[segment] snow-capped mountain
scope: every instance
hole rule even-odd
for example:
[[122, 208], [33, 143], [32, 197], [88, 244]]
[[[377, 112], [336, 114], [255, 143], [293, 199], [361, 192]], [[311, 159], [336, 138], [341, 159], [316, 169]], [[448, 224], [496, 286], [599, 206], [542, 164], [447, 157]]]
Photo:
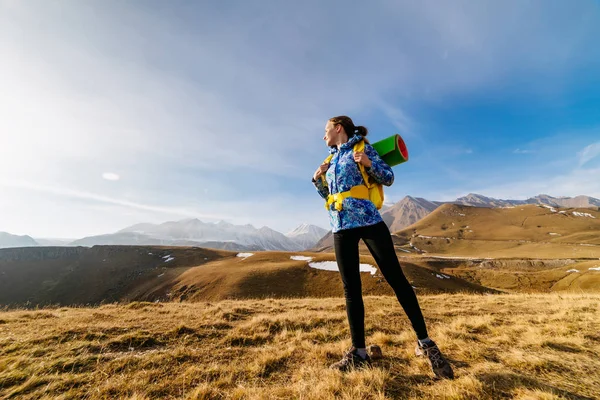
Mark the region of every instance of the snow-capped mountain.
[[600, 207], [600, 199], [588, 196], [582, 195], [571, 198], [572, 197], [560, 197], [556, 198], [545, 194], [542, 194], [527, 200], [527, 202], [544, 204], [556, 207], [581, 208]]
[[302, 241], [287, 237], [283, 234], [265, 226], [259, 229], [251, 225], [235, 225], [222, 221], [215, 223], [208, 223], [195, 219], [185, 219], [178, 221], [171, 221], [160, 224], [143, 223], [130, 226], [112, 234], [84, 238], [72, 243], [80, 245], [109, 244], [133, 244], [194, 245], [220, 248], [235, 249], [299, 251], [305, 249]]
[[470, 193], [466, 196], [458, 198], [450, 203], [480, 207], [501, 207], [514, 206], [528, 204], [543, 204], [555, 207], [590, 208], [591, 207], [600, 207], [600, 200], [593, 197], [581, 195], [573, 198], [569, 197], [553, 197], [545, 194], [541, 194], [526, 200], [509, 200], [497, 199], [477, 194]]
[[327, 234], [328, 230], [322, 228], [314, 225], [306, 224], [302, 224], [285, 235], [291, 239], [298, 244], [304, 249], [312, 248], [321, 238]]

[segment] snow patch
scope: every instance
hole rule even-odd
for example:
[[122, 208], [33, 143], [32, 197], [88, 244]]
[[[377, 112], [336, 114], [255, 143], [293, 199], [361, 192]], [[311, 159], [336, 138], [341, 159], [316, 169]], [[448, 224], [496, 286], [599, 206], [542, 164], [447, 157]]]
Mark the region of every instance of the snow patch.
[[168, 262], [169, 262], [175, 259], [175, 258], [170, 255], [165, 256], [161, 257], [163, 258], [165, 263]]
[[561, 236], [561, 234], [552, 232], [547, 233], [550, 235], [557, 236]]
[[[321, 262], [309, 262], [309, 266], [316, 269], [331, 271], [339, 271], [338, 266], [336, 261], [325, 261]], [[368, 272], [372, 275], [376, 274], [377, 269], [369, 264], [359, 264], [359, 268], [360, 272]]]
[[571, 269], [566, 271], [568, 273], [576, 273], [580, 272], [576, 269]]
[[400, 248], [397, 250], [400, 250], [404, 252], [410, 253], [410, 251], [405, 249]]
[[450, 279], [450, 277], [446, 275], [442, 274], [441, 275], [439, 274], [435, 274], [436, 277], [443, 280], [444, 279]]
[[411, 246], [415, 251], [425, 253], [425, 251], [418, 248], [411, 243], [410, 246], [411, 244]]
[[600, 271], [600, 267], [593, 267], [591, 268], [588, 269], [592, 271]]
[[467, 216], [465, 214], [461, 213], [457, 214], [461, 216]]
[[589, 213], [587, 213], [577, 212], [575, 211], [571, 213], [575, 216], [581, 217], [585, 217], [596, 218], [596, 217]]
[[254, 255], [254, 253], [239, 253], [235, 256], [238, 257], [240, 257], [244, 259], [245, 259], [249, 257]]
[[298, 255], [293, 255], [295, 256], [290, 256], [290, 259], [300, 261], [312, 261], [313, 257], [304, 256]]
[[542, 204], [541, 206], [550, 210], [551, 212], [555, 213], [558, 211], [553, 207], [548, 205]]
[[162, 277], [164, 274], [165, 273], [161, 273], [161, 274], [156, 277]]

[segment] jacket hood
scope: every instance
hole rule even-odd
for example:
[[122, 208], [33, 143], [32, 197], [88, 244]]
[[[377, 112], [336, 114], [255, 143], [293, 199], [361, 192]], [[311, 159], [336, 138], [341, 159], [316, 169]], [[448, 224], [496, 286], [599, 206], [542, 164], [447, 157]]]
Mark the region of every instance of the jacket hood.
[[[345, 149], [354, 147], [354, 145], [364, 139], [363, 135], [357, 134], [356, 134], [349, 138], [348, 142], [344, 143], [340, 146], [341, 149]], [[329, 154], [334, 154], [339, 151], [338, 150], [337, 146], [331, 146], [329, 150]]]

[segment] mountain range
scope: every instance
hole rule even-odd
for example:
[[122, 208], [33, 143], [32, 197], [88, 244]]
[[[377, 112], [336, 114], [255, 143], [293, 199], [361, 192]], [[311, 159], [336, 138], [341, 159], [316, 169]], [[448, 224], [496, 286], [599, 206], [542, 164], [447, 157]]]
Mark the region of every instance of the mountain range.
[[446, 204], [455, 204], [468, 206], [489, 208], [510, 207], [529, 204], [538, 205], [540, 204], [560, 208], [596, 208], [600, 207], [600, 199], [594, 198], [589, 196], [565, 197], [554, 197], [543, 194], [524, 200], [503, 200], [472, 193], [449, 202], [431, 201], [421, 198], [416, 198], [408, 196], [381, 212], [382, 217], [393, 233], [417, 222], [436, 209], [441, 205]]
[[545, 204], [553, 207], [576, 208], [589, 208], [600, 207], [600, 199], [582, 195], [574, 197], [554, 197], [544, 194], [539, 195], [525, 200], [502, 200], [471, 193], [466, 196], [461, 197], [450, 203], [472, 206], [493, 208], [498, 207], [503, 207], [530, 204]]
[[39, 246], [40, 244], [35, 240], [31, 237], [26, 235], [21, 236], [17, 235], [13, 235], [6, 232], [0, 232], [0, 248], [19, 247], [26, 247]]
[[[81, 304], [136, 300], [153, 301], [215, 300], [237, 298], [280, 297], [338, 297], [343, 290], [336, 263], [332, 248], [315, 251], [256, 251], [240, 252], [192, 246], [144, 245], [97, 245], [70, 247], [28, 247], [0, 249], [0, 305], [35, 306], [45, 304]], [[544, 204], [489, 208], [474, 207], [455, 204], [443, 204], [417, 222], [392, 234], [395, 249], [410, 282], [422, 293], [475, 291], [481, 293], [498, 290], [551, 291], [557, 290], [596, 291], [600, 288], [600, 211], [582, 208], [558, 208]], [[393, 295], [382, 274], [374, 268], [361, 275], [363, 291], [372, 295]], [[171, 238], [180, 235], [182, 240], [198, 238], [191, 229], [183, 235], [181, 225], [189, 228], [210, 225], [187, 220], [181, 223], [169, 223]], [[359, 248], [360, 261], [373, 267], [376, 263], [366, 246], [361, 244]], [[144, 232], [166, 229], [161, 225], [135, 226]], [[313, 230], [306, 225], [287, 235], [300, 236]], [[116, 235], [139, 235], [144, 234], [132, 232], [121, 232]]]
[[236, 225], [222, 221], [215, 223], [208, 223], [195, 219], [185, 219], [178, 221], [172, 221], [159, 224], [142, 223], [125, 228], [113, 234], [86, 237], [72, 242], [71, 245], [86, 246], [92, 246], [97, 244], [112, 245], [177, 245], [194, 246], [243, 251], [250, 250], [272, 250], [299, 251], [312, 246], [328, 231], [315, 226], [303, 224], [286, 235], [265, 226], [258, 229], [249, 224], [243, 225]]
[[[331, 232], [313, 225], [303, 224], [292, 231], [284, 234], [265, 226], [258, 229], [251, 225], [236, 225], [222, 221], [215, 223], [208, 223], [195, 219], [186, 219], [178, 221], [171, 221], [160, 224], [142, 223], [130, 226], [113, 233], [87, 237], [71, 241], [51, 239], [35, 239], [29, 236], [18, 236], [0, 231], [0, 248], [59, 245], [64, 246], [135, 245], [195, 246], [236, 251], [253, 251], [268, 250], [297, 251], [309, 249], [330, 247], [332, 243]], [[593, 208], [600, 207], [600, 200], [589, 196], [565, 197], [554, 197], [543, 194], [524, 200], [503, 200], [472, 193], [449, 202], [433, 201], [422, 198], [407, 196], [393, 205], [381, 210], [381, 216], [392, 232], [398, 231], [419, 221], [443, 204], [449, 203], [469, 206], [493, 208], [514, 206], [528, 204], [540, 204], [552, 207], [562, 207]]]
[[[455, 204], [468, 206], [489, 208], [512, 207], [519, 205], [531, 204], [536, 205], [545, 205], [550, 207], [585, 208], [596, 208], [600, 207], [600, 200], [589, 196], [578, 196], [573, 198], [567, 197], [560, 197], [556, 198], [548, 195], [543, 194], [524, 200], [502, 200], [471, 193], [466, 196], [458, 198], [453, 201], [444, 202], [440, 201], [430, 201], [426, 199], [407, 196], [393, 205], [380, 210], [382, 218], [389, 228], [391, 232], [397, 232], [421, 220], [442, 205], [447, 204]], [[330, 231], [316, 243], [313, 249], [320, 251], [329, 251], [333, 246], [333, 237]]]

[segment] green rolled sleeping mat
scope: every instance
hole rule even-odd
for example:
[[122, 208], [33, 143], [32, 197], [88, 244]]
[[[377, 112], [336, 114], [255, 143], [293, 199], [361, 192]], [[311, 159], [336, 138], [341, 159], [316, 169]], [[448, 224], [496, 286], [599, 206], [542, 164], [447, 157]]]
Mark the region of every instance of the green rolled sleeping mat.
[[408, 151], [405, 143], [399, 134], [394, 135], [372, 144], [373, 147], [384, 161], [391, 167], [398, 165], [407, 161], [408, 159]]

